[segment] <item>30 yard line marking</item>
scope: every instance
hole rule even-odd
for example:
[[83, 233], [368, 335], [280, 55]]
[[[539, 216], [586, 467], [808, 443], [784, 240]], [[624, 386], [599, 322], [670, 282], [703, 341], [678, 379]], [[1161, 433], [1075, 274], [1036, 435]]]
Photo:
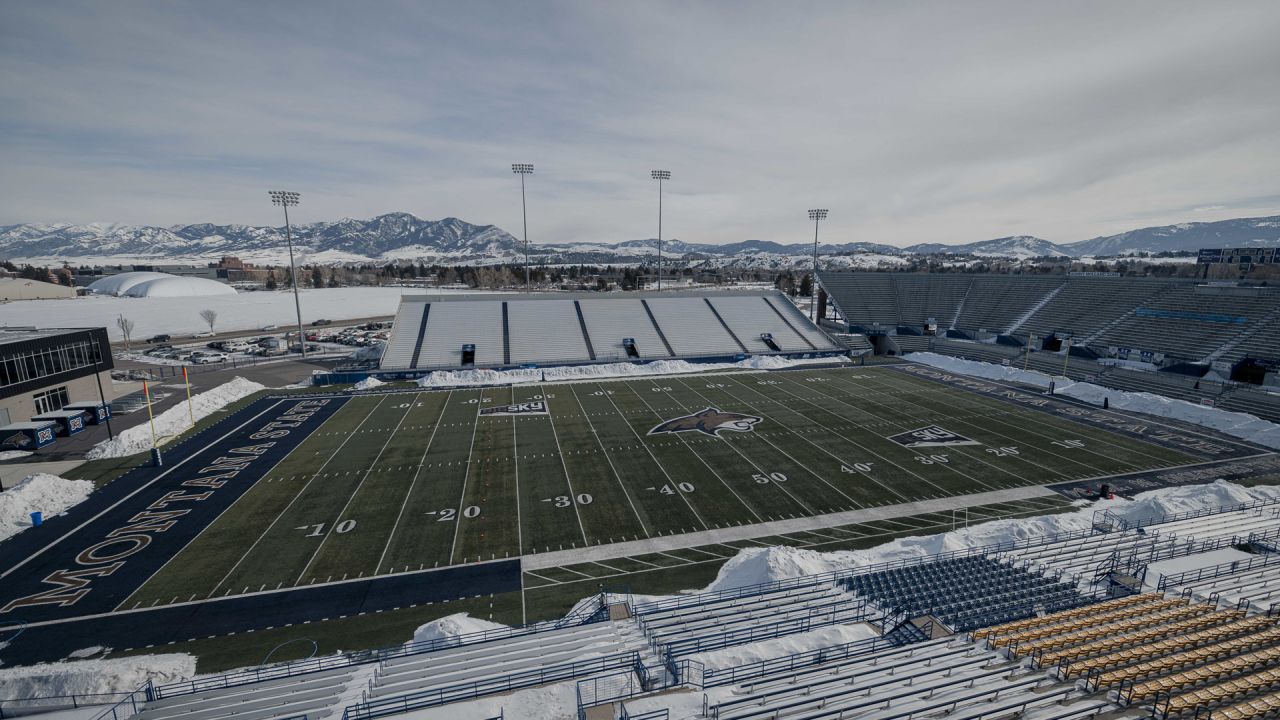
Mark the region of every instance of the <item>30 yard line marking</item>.
[[[570, 502], [575, 511], [584, 543], [590, 545], [582, 519], [577, 496], [572, 486], [572, 482], [558, 437], [558, 433], [547, 403], [543, 406], [548, 408], [547, 417], [550, 424], [557, 451], [569, 491]], [[539, 385], [539, 390], [546, 403], [547, 393], [544, 385]], [[517, 464], [517, 482], [518, 484], [518, 461]], [[517, 485], [517, 503], [519, 494]], [[515, 419], [513, 415], [513, 428]]]
[[472, 428], [471, 439], [466, 461], [466, 466], [458, 508], [455, 515], [455, 531], [450, 551], [449, 564], [453, 565], [466, 497], [467, 484], [470, 474], [475, 444], [475, 439], [479, 423], [479, 411], [484, 402], [485, 393], [483, 389], [479, 392], [475, 419]]
[[651, 537], [651, 534], [625, 485], [622, 481], [612, 461], [612, 457], [607, 451], [581, 401], [572, 385], [568, 385], [569, 389], [588, 424], [597, 445], [601, 450], [609, 467], [642, 529], [647, 537]]
[[383, 563], [393, 543], [396, 532], [406, 510], [410, 498], [425, 465], [425, 461], [444, 416], [447, 410], [454, 391], [450, 389], [447, 394], [435, 422], [431, 433], [419, 461], [409, 487], [406, 492], [393, 526], [375, 569], [374, 574], [379, 574]]
[[283, 517], [293, 505], [304, 493], [311, 484], [340, 452], [345, 445], [384, 402], [388, 396], [384, 396], [369, 412], [353, 430], [349, 433], [324, 462], [311, 476], [303, 486], [281, 511], [245, 551], [213, 588], [207, 597], [211, 597], [221, 588], [223, 584]]

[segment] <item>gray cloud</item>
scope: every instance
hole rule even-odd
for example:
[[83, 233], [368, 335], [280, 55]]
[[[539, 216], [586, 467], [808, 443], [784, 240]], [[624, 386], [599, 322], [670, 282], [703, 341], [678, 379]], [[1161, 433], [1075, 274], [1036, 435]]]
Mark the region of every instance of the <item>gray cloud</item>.
[[1275, 179], [1280, 147], [1280, 51], [1274, 43], [1280, 8], [1275, 2], [885, 3], [340, 3], [48, 3], [17, 0], [0, 5], [0, 222], [275, 222], [264, 190], [281, 185], [304, 193], [301, 221], [407, 210], [430, 218], [450, 215], [517, 228], [520, 208], [511, 161], [537, 165], [529, 186], [531, 238], [544, 241], [615, 240], [653, 235], [656, 210], [650, 168], [670, 168], [665, 233], [690, 241], [805, 240], [807, 207], [830, 207], [827, 240], [952, 243], [1027, 232], [1062, 242], [1153, 224], [1280, 212]]

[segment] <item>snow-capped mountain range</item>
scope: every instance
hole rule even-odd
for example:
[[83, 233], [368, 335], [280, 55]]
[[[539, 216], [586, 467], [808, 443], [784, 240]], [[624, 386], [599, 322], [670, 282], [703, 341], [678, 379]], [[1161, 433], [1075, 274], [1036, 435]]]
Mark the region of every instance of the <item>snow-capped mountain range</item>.
[[[230, 254], [261, 265], [287, 262], [285, 228], [203, 224], [166, 227], [93, 224], [85, 225], [0, 225], [0, 258], [31, 264], [206, 263]], [[458, 264], [488, 264], [523, 260], [524, 246], [518, 239], [495, 225], [475, 225], [459, 219], [425, 220], [408, 213], [390, 213], [367, 220], [350, 219], [293, 226], [294, 248], [300, 262], [309, 264], [376, 263], [404, 260]], [[1280, 243], [1280, 215], [1146, 228], [1067, 244], [1057, 244], [1032, 236], [1017, 236], [956, 245], [929, 243], [900, 248], [885, 244], [863, 242], [819, 245], [825, 262], [846, 267], [863, 268], [901, 264], [912, 255], [943, 254], [1008, 258], [1110, 256], [1146, 252], [1197, 250], [1202, 247], [1245, 247]], [[685, 264], [779, 269], [802, 266], [811, 261], [812, 245], [753, 240], [723, 245], [691, 243], [675, 239], [664, 242], [663, 252]], [[531, 259], [541, 263], [629, 264], [647, 261], [657, 254], [657, 240], [647, 239], [608, 243], [531, 244]]]

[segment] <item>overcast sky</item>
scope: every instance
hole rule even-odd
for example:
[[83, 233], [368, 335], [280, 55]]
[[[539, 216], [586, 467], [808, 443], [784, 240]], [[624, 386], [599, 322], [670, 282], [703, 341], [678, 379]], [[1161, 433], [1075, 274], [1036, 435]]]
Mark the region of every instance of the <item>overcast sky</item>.
[[796, 243], [812, 236], [806, 209], [828, 207], [825, 242], [959, 243], [1021, 233], [1065, 243], [1143, 226], [1280, 213], [1280, 2], [650, 2], [168, 2], [7, 0], [0, 4], [0, 223], [69, 222], [280, 224], [265, 190], [280, 188], [302, 192], [299, 223], [404, 211], [432, 219], [450, 216], [520, 231], [519, 181], [510, 171], [512, 161], [536, 165], [528, 187], [530, 235], [534, 242], [615, 241], [656, 235], [657, 188], [648, 171], [668, 168], [663, 236], [716, 244], [754, 238]]

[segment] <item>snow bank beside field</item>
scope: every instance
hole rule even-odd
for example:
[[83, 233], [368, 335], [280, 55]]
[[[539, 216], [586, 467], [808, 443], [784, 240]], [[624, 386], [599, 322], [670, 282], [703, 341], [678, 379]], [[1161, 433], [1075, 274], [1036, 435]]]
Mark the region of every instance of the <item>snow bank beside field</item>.
[[354, 385], [353, 390], [371, 390], [388, 384], [373, 377], [368, 377]]
[[[264, 385], [240, 377], [235, 378], [209, 391], [191, 396], [191, 412], [184, 399], [154, 418], [155, 435], [171, 438], [191, 426], [191, 414], [198, 421], [236, 401], [256, 392], [267, 389]], [[151, 425], [145, 422], [117, 434], [113, 440], [102, 441], [89, 450], [85, 457], [90, 460], [102, 458], [121, 457], [147, 451], [152, 445]]]
[[30, 513], [39, 511], [47, 518], [58, 515], [85, 499], [94, 489], [93, 483], [85, 480], [70, 480], [46, 473], [38, 473], [28, 476], [12, 487], [0, 493], [0, 541], [32, 527]]
[[106, 693], [129, 693], [149, 679], [158, 684], [184, 681], [195, 675], [196, 659], [189, 654], [165, 654], [41, 664], [23, 667], [0, 668], [0, 684], [7, 698], [15, 698], [73, 694]]
[[412, 642], [425, 642], [451, 639], [467, 634], [499, 629], [507, 629], [507, 626], [486, 620], [470, 617], [468, 613], [464, 612], [437, 619], [420, 626], [415, 630]]
[[416, 381], [420, 387], [442, 387], [520, 384], [582, 380], [702, 373], [710, 371], [743, 370], [778, 370], [818, 364], [830, 364], [844, 362], [843, 358], [788, 359], [775, 356], [753, 356], [742, 361], [730, 363], [693, 363], [682, 360], [660, 360], [644, 364], [628, 363], [613, 363], [529, 369], [495, 370], [482, 369], [458, 371], [434, 371]]
[[1053, 383], [1055, 393], [1100, 406], [1106, 398], [1111, 408], [1183, 421], [1209, 428], [1274, 449], [1280, 449], [1280, 426], [1249, 414], [1229, 411], [1150, 393], [1121, 391], [1085, 382], [1073, 382], [1068, 378], [978, 361], [971, 361], [928, 352], [905, 354], [906, 359], [950, 372], [999, 381], [1011, 381], [1046, 389]]
[[717, 577], [704, 591], [723, 590], [839, 570], [865, 567], [886, 562], [926, 557], [944, 552], [959, 551], [1013, 541], [1039, 539], [1055, 534], [1085, 530], [1091, 527], [1094, 511], [1106, 508], [1119, 517], [1133, 521], [1193, 510], [1233, 505], [1260, 500], [1280, 499], [1280, 486], [1245, 487], [1220, 480], [1211, 484], [1159, 489], [1136, 495], [1132, 501], [1120, 499], [1092, 502], [1075, 512], [1025, 518], [996, 520], [945, 533], [900, 538], [872, 548], [852, 551], [821, 552], [789, 547], [745, 548], [721, 567]]
[[32, 455], [33, 453], [29, 451], [15, 450], [10, 450], [8, 451], [0, 451], [0, 461], [5, 461], [27, 457]]

